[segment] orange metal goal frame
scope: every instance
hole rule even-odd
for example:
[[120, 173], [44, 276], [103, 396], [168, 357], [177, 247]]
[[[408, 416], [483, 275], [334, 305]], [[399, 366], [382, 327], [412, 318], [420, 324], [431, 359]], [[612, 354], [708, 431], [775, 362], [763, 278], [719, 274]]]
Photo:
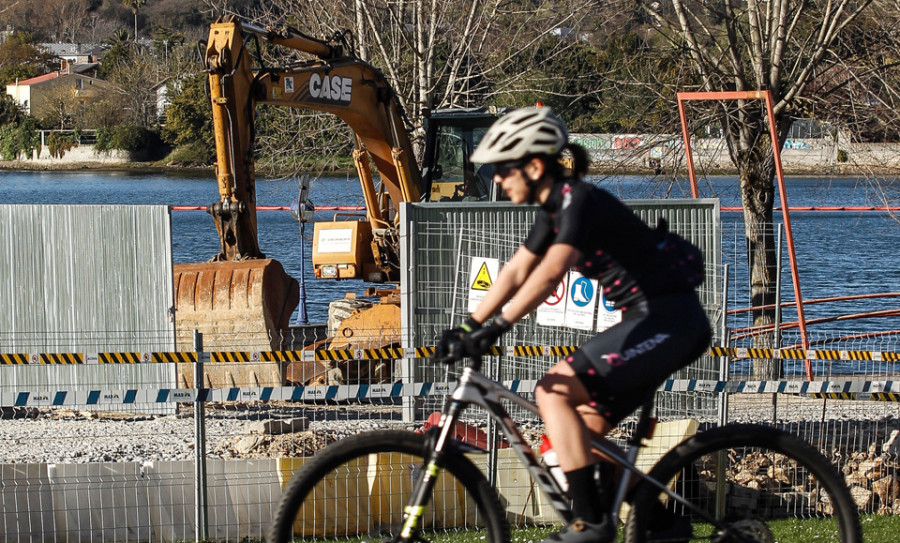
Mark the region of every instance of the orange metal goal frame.
[[[790, 264], [802, 345], [804, 349], [808, 349], [809, 344], [795, 252], [780, 151], [780, 144], [777, 134], [771, 92], [767, 90], [763, 91], [682, 92], [676, 94], [692, 194], [693, 198], [699, 198], [699, 194], [692, 154], [685, 105], [686, 101], [760, 100], [764, 100], [766, 107], [777, 177]], [[807, 379], [813, 381], [811, 362], [807, 358], [805, 362]]]

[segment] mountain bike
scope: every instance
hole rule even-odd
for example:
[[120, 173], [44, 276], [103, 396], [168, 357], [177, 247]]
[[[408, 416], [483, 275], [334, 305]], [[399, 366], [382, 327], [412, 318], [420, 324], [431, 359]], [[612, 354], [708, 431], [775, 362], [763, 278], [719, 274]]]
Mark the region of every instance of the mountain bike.
[[[467, 406], [480, 406], [495, 423], [560, 520], [570, 522], [574, 518], [562, 488], [520, 432], [505, 406], [511, 405], [537, 416], [537, 405], [481, 373], [482, 360], [474, 357], [462, 370], [443, 407], [439, 424], [424, 433], [396, 430], [366, 432], [332, 443], [302, 465], [284, 489], [269, 535], [269, 543], [283, 543], [294, 540], [436, 541], [458, 537], [458, 532], [476, 531], [473, 537], [492, 543], [510, 543], [510, 519], [519, 516], [508, 509], [472, 458], [487, 451], [453, 438], [453, 428]], [[646, 474], [634, 465], [639, 451], [654, 429], [655, 410], [652, 402], [641, 408], [625, 449], [608, 439], [595, 440], [593, 447], [621, 467], [612, 508], [615, 515], [626, 500], [631, 505], [624, 531], [625, 543], [663, 542], [659, 533], [651, 532], [651, 512], [665, 506], [692, 524], [692, 541], [771, 543], [784, 540], [786, 535], [805, 540], [862, 543], [858, 509], [838, 470], [807, 442], [775, 428], [758, 425], [727, 425], [698, 432], [665, 453]]]

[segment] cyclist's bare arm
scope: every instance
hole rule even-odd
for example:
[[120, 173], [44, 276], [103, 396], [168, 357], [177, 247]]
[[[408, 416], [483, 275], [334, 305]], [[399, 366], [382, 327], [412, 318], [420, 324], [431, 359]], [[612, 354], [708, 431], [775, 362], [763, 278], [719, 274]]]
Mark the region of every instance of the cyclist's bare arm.
[[521, 246], [501, 271], [497, 280], [483, 301], [472, 315], [475, 320], [483, 322], [498, 311], [506, 301], [513, 300], [503, 312], [504, 319], [511, 323], [517, 321], [535, 309], [554, 291], [562, 277], [579, 259], [581, 253], [570, 244], [553, 244], [542, 258]]

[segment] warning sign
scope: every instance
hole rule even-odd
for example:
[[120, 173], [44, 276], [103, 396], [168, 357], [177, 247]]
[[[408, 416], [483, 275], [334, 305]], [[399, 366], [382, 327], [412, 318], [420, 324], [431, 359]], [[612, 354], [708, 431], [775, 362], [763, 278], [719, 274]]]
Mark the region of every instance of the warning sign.
[[566, 291], [567, 279], [565, 275], [556, 288], [536, 310], [536, 321], [538, 325], [553, 326], [561, 326], [565, 323]]
[[578, 272], [570, 271], [569, 276], [569, 285], [565, 311], [565, 325], [569, 327], [584, 330], [592, 330], [593, 322], [597, 298], [598, 284], [596, 280], [588, 279]]
[[471, 262], [468, 285], [468, 313], [473, 312], [489, 290], [498, 274], [500, 265], [498, 259], [474, 257]]
[[491, 275], [486, 262], [482, 262], [481, 266], [476, 274], [471, 286], [472, 289], [477, 290], [489, 290], [493, 283]]

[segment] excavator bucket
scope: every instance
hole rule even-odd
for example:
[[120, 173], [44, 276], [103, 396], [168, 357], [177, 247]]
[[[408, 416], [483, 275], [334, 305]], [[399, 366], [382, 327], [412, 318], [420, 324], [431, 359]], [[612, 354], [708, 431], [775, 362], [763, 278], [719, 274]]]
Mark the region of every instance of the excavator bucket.
[[[175, 312], [177, 347], [179, 351], [193, 350], [193, 330], [203, 332], [203, 350], [208, 351], [264, 351], [285, 349], [284, 338], [292, 314], [299, 302], [299, 282], [287, 274], [279, 262], [272, 259], [178, 264], [174, 265]], [[280, 386], [284, 381], [283, 362], [256, 362], [209, 364], [205, 367], [207, 386], [218, 387], [251, 386]], [[193, 386], [193, 368], [187, 364], [179, 364], [179, 384]]]

